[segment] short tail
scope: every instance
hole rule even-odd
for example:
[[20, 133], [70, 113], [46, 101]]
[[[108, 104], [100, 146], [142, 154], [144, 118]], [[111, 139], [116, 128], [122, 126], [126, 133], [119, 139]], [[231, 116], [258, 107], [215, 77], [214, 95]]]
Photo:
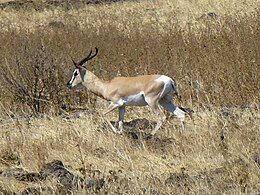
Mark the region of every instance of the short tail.
[[183, 96], [179, 95], [176, 83], [175, 79], [174, 81], [173, 79], [171, 84], [172, 84], [173, 91], [174, 89], [174, 94], [178, 99], [179, 103], [180, 102], [182, 101], [182, 97]]

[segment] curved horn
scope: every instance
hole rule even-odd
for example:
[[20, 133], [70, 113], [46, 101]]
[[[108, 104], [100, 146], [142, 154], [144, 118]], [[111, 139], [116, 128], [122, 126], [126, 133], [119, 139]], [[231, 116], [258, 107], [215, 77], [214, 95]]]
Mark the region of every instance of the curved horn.
[[87, 62], [88, 61], [92, 53], [92, 50], [90, 50], [90, 52], [87, 57], [86, 57], [78, 63], [81, 67], [85, 62]]
[[83, 59], [78, 63], [77, 63], [72, 59], [73, 62], [76, 67], [77, 68], [78, 68], [88, 61], [95, 57], [98, 53], [98, 48], [95, 48], [95, 54], [91, 56], [92, 52], [92, 50], [90, 50], [90, 52], [87, 57], [86, 57]]
[[87, 61], [90, 60], [95, 57], [98, 53], [98, 49], [99, 48], [95, 47], [95, 54], [87, 59]]

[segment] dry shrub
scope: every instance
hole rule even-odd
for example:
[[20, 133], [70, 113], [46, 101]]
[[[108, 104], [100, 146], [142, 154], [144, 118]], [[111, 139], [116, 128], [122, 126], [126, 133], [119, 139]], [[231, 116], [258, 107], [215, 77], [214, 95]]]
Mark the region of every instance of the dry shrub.
[[[38, 33], [32, 34], [24, 32], [19, 34], [13, 33], [6, 33], [3, 37], [2, 43], [5, 43], [5, 47], [2, 58], [1, 74], [2, 78], [3, 93], [2, 100], [12, 100], [14, 108], [19, 107], [19, 103], [25, 103], [22, 107], [25, 112], [32, 113], [35, 115], [47, 113], [59, 113], [59, 108], [64, 107], [65, 109], [66, 102], [71, 102], [77, 98], [71, 98], [65, 87], [68, 79], [64, 67], [71, 62], [66, 63], [66, 61], [69, 56], [65, 56], [61, 52], [60, 41], [62, 41], [62, 37], [55, 37], [55, 34], [43, 33], [39, 31]], [[49, 38], [50, 34], [55, 38]]]
[[49, 107], [54, 103], [55, 104], [59, 103], [59, 95], [61, 92], [61, 88], [60, 86], [62, 82], [59, 81], [59, 77], [61, 69], [57, 67], [53, 60], [49, 58], [45, 47], [37, 37], [37, 40], [30, 42], [30, 40], [24, 40], [20, 35], [16, 35], [12, 37], [13, 44], [25, 41], [25, 42], [18, 51], [14, 51], [19, 55], [12, 55], [11, 58], [5, 58], [6, 67], [1, 67], [1, 71], [5, 72], [2, 76], [5, 81], [4, 85], [8, 86], [7, 90], [12, 93], [14, 100], [18, 102], [26, 103], [35, 116], [38, 113], [43, 113], [47, 112], [50, 108], [45, 109], [49, 103]]

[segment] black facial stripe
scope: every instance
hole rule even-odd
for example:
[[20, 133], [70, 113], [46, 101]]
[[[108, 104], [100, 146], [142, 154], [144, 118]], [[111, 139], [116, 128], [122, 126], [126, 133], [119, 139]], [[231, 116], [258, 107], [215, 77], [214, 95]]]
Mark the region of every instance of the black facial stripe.
[[73, 74], [71, 79], [70, 79], [68, 83], [72, 84], [78, 74], [79, 73], [75, 71]]
[[70, 84], [72, 84], [75, 77], [71, 78], [68, 82]]

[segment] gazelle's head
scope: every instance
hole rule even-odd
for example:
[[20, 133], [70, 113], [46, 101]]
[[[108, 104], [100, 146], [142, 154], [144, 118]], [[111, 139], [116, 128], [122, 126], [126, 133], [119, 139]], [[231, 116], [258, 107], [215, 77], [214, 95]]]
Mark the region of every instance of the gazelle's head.
[[71, 88], [83, 82], [84, 81], [84, 77], [86, 73], [86, 68], [82, 65], [85, 63], [95, 57], [98, 53], [98, 49], [96, 47], [95, 49], [95, 55], [94, 53], [91, 57], [92, 51], [92, 49], [90, 52], [87, 57], [84, 58], [84, 59], [77, 63], [73, 60], [72, 60], [76, 68], [75, 69], [73, 72], [71, 79], [68, 81], [67, 86], [69, 88]]

